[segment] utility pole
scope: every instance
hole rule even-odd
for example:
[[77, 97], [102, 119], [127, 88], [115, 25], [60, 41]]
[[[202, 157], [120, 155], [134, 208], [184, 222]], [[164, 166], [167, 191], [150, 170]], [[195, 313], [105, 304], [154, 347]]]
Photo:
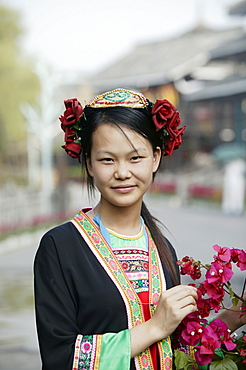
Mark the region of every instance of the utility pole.
[[57, 120], [58, 105], [55, 100], [55, 94], [62, 81], [62, 75], [50, 74], [47, 66], [41, 63], [37, 63], [35, 72], [39, 78], [40, 84], [40, 94], [37, 108], [35, 108], [29, 104], [26, 103], [21, 106], [21, 110], [26, 118], [28, 135], [28, 176], [30, 188], [37, 187], [41, 188], [41, 194], [44, 201], [44, 207], [48, 208], [51, 212], [51, 199], [54, 188], [53, 163], [53, 138], [57, 135], [53, 131], [53, 124], [55, 120]]

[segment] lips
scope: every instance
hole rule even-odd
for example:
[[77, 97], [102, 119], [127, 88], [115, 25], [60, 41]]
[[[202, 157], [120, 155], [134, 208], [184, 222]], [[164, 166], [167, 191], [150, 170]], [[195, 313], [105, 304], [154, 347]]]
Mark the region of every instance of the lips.
[[117, 185], [119, 186], [112, 187], [112, 189], [118, 192], [125, 193], [127, 193], [131, 191], [137, 187], [134, 185]]

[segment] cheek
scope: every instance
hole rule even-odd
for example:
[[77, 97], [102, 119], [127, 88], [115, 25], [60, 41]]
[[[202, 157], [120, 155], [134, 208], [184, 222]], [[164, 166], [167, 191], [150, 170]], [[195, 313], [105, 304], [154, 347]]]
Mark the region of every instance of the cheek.
[[106, 166], [100, 167], [98, 169], [97, 165], [94, 169], [93, 173], [94, 181], [98, 182], [99, 183], [104, 183], [109, 181], [109, 180], [112, 176], [112, 168], [110, 166]]
[[147, 164], [145, 161], [144, 165], [141, 166], [135, 170], [135, 176], [141, 178], [143, 180], [144, 180], [148, 181], [149, 179], [152, 180], [153, 176], [153, 163], [150, 159]]

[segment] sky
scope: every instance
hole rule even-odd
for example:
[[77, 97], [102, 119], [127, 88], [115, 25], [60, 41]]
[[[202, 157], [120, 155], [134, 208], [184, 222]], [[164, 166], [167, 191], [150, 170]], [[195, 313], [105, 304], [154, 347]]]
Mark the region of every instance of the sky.
[[219, 29], [237, 26], [242, 24], [242, 20], [237, 17], [228, 17], [227, 12], [228, 6], [239, 2], [236, 0], [95, 0], [0, 0], [0, 4], [19, 11], [21, 16], [21, 22], [25, 32], [21, 40], [23, 49], [34, 59], [45, 63], [58, 72], [69, 72], [96, 73], [122, 57], [134, 48], [137, 44], [175, 37], [193, 28], [200, 23], [210, 28]]

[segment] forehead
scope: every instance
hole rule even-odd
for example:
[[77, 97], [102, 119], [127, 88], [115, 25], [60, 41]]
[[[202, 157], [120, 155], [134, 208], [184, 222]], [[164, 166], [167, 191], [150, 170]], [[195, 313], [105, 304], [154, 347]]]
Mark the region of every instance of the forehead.
[[114, 124], [110, 123], [106, 123], [99, 126], [93, 134], [92, 148], [96, 149], [96, 147], [100, 147], [100, 150], [104, 150], [102, 148], [108, 149], [109, 147], [116, 148], [118, 147], [119, 149], [123, 147], [126, 148], [136, 149], [145, 147], [146, 148], [151, 148], [150, 142], [140, 134], [131, 129], [127, 128], [126, 126], [122, 124], [118, 126]]

